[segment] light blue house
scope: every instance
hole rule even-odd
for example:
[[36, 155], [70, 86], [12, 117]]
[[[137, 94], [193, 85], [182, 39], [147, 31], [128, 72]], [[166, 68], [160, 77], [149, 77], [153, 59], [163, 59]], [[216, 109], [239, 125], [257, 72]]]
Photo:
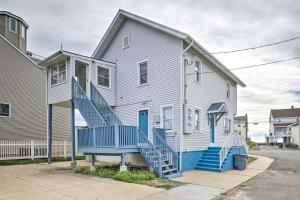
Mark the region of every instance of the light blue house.
[[[40, 64], [48, 69], [49, 141], [51, 147], [51, 127], [52, 106], [70, 107], [72, 111], [73, 126], [74, 128], [74, 108], [78, 109], [87, 123], [89, 128], [78, 130], [78, 151], [92, 155], [121, 155], [123, 165], [125, 154], [138, 153], [160, 177], [169, 178], [179, 175], [183, 171], [194, 169], [221, 171], [232, 168], [232, 155], [245, 150], [245, 141], [238, 135], [233, 134], [233, 119], [237, 111], [237, 85], [245, 87], [244, 83], [240, 80], [219, 61], [190, 36], [186, 34], [120, 9], [92, 56], [88, 57], [65, 51], [59, 51], [46, 59]], [[51, 160], [51, 151], [48, 158]], [[75, 138], [75, 130], [72, 137]]]

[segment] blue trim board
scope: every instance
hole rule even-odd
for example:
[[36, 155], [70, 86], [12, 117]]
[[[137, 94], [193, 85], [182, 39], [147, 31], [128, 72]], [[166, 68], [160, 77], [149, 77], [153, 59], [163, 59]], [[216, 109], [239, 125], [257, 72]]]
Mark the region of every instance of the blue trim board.
[[186, 171], [193, 170], [195, 169], [196, 165], [203, 154], [205, 150], [200, 150], [202, 151], [196, 151], [182, 152], [182, 171]]

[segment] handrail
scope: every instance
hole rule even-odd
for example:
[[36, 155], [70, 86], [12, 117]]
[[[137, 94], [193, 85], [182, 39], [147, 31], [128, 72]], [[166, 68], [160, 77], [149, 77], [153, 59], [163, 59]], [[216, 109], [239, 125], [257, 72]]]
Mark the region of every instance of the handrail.
[[246, 151], [248, 154], [247, 147], [245, 140], [241, 135], [234, 133], [230, 133], [226, 138], [219, 152], [219, 168], [221, 169], [223, 163], [228, 153], [231, 148], [231, 147], [236, 146], [240, 146], [238, 147], [244, 146], [246, 150]]
[[[154, 128], [154, 134], [155, 132], [154, 137], [154, 138], [156, 137], [167, 149], [168, 147], [168, 150], [172, 152], [174, 155], [175, 156], [178, 158], [179, 158], [178, 154], [174, 151], [164, 139], [158, 134], [157, 133], [156, 131], [159, 130], [159, 128]], [[162, 130], [165, 132], [165, 129], [161, 129]]]
[[105, 126], [106, 124], [102, 116], [97, 109], [93, 103], [89, 100], [84, 91], [74, 77], [72, 77], [72, 98], [77, 109], [79, 110], [82, 115], [82, 116], [90, 127], [99, 126]]
[[[147, 161], [148, 163], [154, 171], [158, 174], [161, 179], [162, 177], [162, 169], [161, 164], [162, 156], [161, 152], [157, 150], [155, 146], [148, 140], [148, 138], [139, 127], [138, 130], [138, 145], [140, 148], [140, 152], [144, 157]], [[157, 156], [158, 158], [158, 160], [157, 161], [151, 160], [151, 156]], [[148, 149], [150, 148], [152, 153], [150, 154], [148, 153], [150, 152], [145, 150]]]
[[179, 156], [178, 155], [169, 145], [161, 136], [159, 133], [159, 131], [162, 131], [165, 135], [165, 129], [157, 128], [153, 128], [153, 132], [154, 146], [160, 151], [162, 155], [167, 156], [165, 157], [169, 160], [176, 166], [177, 170], [177, 172], [179, 168], [178, 163]]
[[112, 109], [105, 99], [91, 81], [90, 84], [90, 89], [91, 93], [90, 98], [93, 103], [95, 106], [100, 112], [103, 118], [104, 118], [108, 125], [113, 125], [117, 124], [122, 125], [122, 123], [121, 121]]

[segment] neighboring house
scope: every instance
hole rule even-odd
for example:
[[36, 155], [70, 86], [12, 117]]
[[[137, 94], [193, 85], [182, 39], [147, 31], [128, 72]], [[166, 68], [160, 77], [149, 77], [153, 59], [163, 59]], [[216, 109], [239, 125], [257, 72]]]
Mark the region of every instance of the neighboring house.
[[299, 122], [295, 122], [297, 123], [294, 123], [290, 125], [289, 124], [289, 128], [291, 135], [291, 140], [290, 142], [299, 146], [297, 147], [300, 148], [300, 124]]
[[244, 116], [235, 116], [234, 119], [234, 131], [239, 134], [243, 136], [246, 139], [248, 139], [248, 118], [247, 114]]
[[291, 129], [291, 125], [297, 122], [299, 122], [300, 116], [300, 108], [294, 108], [294, 106], [293, 106], [289, 109], [272, 109], [270, 113], [269, 123], [270, 127], [268, 136], [266, 136], [266, 141], [268, 145], [276, 145], [279, 139], [283, 139], [284, 143], [293, 141], [292, 140]]
[[[22, 18], [5, 11], [0, 11], [0, 140], [21, 140], [26, 139], [47, 140], [47, 103], [46, 82], [47, 78], [45, 69], [39, 66], [26, 55], [26, 50], [27, 32], [28, 26]], [[59, 108], [53, 121], [56, 127], [53, 131], [53, 135], [55, 140], [69, 139], [71, 135], [70, 118], [69, 110]]]
[[[117, 14], [94, 53], [92, 58], [65, 51], [60, 51], [45, 59], [41, 64], [48, 69], [48, 102], [50, 110], [52, 106], [59, 106], [77, 108], [86, 120], [90, 128], [79, 130], [78, 150], [87, 154], [118, 154], [138, 152], [143, 156], [150, 166], [161, 172], [163, 177], [171, 172], [195, 169], [203, 169], [219, 171], [232, 167], [232, 154], [237, 152], [235, 148], [229, 148], [235, 146], [244, 148], [244, 140], [238, 140], [234, 140], [233, 131], [233, 119], [237, 112], [237, 84], [245, 88], [245, 84], [189, 35], [133, 14], [120, 10]], [[161, 154], [163, 160], [161, 164], [156, 160]], [[216, 157], [209, 163], [209, 155]], [[176, 161], [179, 156], [179, 165], [171, 164]], [[224, 145], [224, 141], [229, 137], [228, 144]], [[241, 141], [240, 145], [233, 143], [233, 141]], [[139, 132], [135, 132], [135, 127], [139, 127]], [[98, 126], [106, 126], [101, 128], [92, 128]], [[161, 167], [157, 162], [166, 167]], [[229, 159], [224, 160], [227, 155]]]

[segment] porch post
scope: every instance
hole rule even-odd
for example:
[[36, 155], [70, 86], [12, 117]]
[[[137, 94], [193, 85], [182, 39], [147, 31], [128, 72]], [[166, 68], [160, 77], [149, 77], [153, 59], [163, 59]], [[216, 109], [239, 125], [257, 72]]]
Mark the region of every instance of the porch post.
[[49, 104], [48, 107], [48, 164], [51, 164], [52, 160], [52, 104]]
[[71, 164], [72, 166], [76, 165], [76, 154], [75, 139], [75, 134], [76, 136], [75, 129], [75, 109], [74, 102], [75, 101], [71, 100], [71, 123], [72, 139], [72, 164]]
[[121, 160], [120, 171], [122, 172], [123, 171], [127, 171], [127, 166], [125, 165], [126, 161], [126, 153], [122, 153], [121, 156]]

